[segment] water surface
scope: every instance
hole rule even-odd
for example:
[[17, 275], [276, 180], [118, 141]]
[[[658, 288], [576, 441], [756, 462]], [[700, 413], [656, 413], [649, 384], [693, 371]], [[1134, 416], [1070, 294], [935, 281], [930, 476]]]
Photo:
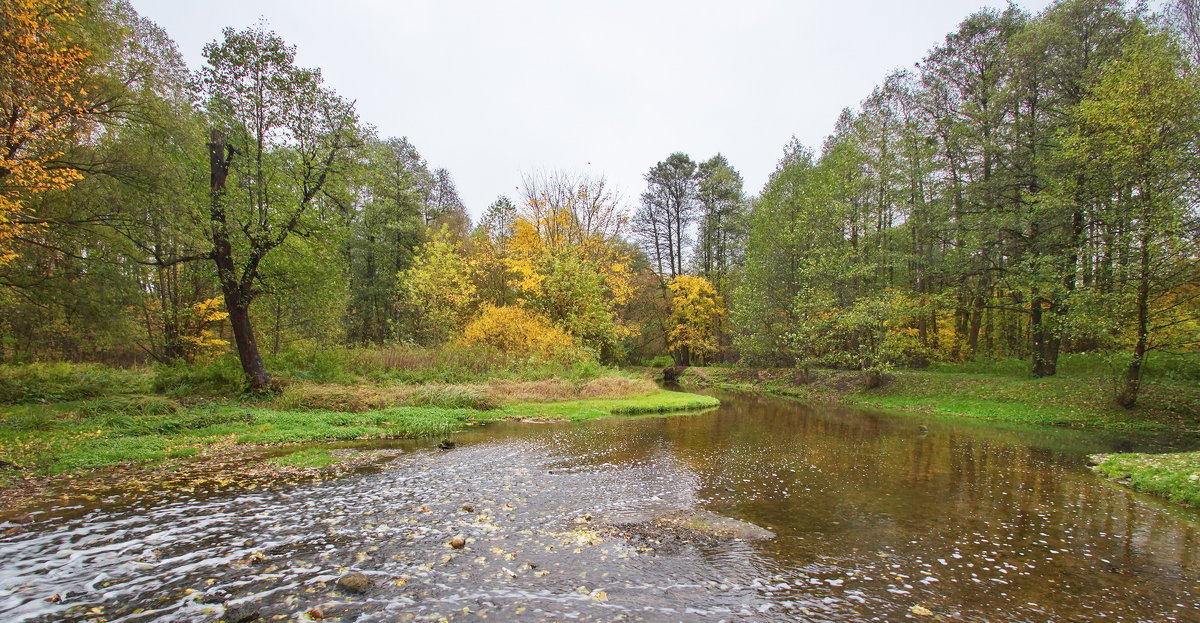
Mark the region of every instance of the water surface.
[[[213, 621], [228, 607], [256, 609], [265, 620], [305, 620], [314, 607], [328, 620], [820, 621], [933, 620], [913, 613], [927, 610], [947, 621], [1200, 621], [1200, 515], [1113, 485], [1086, 471], [1084, 458], [1095, 451], [1195, 448], [1195, 440], [1140, 438], [1055, 429], [1002, 427], [963, 420], [811, 406], [768, 398], [728, 395], [716, 411], [696, 415], [553, 424], [501, 423], [461, 434], [450, 452], [413, 442], [371, 443], [404, 450], [389, 464], [330, 481], [225, 491], [104, 491], [95, 502], [68, 501], [39, 510], [30, 523], [0, 539], [0, 611], [5, 621]], [[696, 542], [608, 527], [683, 508], [705, 509], [770, 528], [779, 536], [766, 542]], [[363, 572], [375, 583], [365, 594], [346, 593], [334, 581], [349, 570]], [[461, 551], [445, 545], [454, 534], [468, 537]]]

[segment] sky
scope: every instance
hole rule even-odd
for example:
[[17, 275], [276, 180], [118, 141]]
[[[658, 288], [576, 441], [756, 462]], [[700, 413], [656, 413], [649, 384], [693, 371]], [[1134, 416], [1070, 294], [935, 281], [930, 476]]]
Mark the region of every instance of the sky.
[[[911, 67], [969, 14], [985, 6], [1003, 6], [1003, 0], [845, 0], [838, 2], [799, 0], [654, 1], [650, 0], [511, 0], [499, 1], [401, 0], [131, 0], [136, 10], [168, 31], [191, 68], [203, 66], [202, 45], [219, 38], [224, 27], [244, 28], [262, 20], [296, 48], [298, 65], [321, 68], [327, 85], [355, 103], [361, 119], [375, 127], [380, 136], [407, 136], [432, 166], [448, 168], [470, 213], [476, 217], [501, 193], [516, 199], [523, 173], [557, 169], [607, 176], [632, 208], [644, 188], [643, 173], [675, 151], [683, 151], [699, 162], [721, 152], [744, 177], [748, 194], [758, 194], [793, 134], [805, 145], [819, 147], [843, 108], [857, 106], [892, 70]], [[1049, 0], [1024, 0], [1016, 4], [1034, 13], [1047, 7]]]

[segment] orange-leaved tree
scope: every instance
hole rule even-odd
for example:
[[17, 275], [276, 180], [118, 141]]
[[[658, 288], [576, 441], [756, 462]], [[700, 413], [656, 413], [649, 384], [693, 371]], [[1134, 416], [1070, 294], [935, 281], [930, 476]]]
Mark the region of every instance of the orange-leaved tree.
[[67, 140], [84, 123], [104, 107], [87, 84], [90, 52], [70, 39], [65, 32], [68, 25], [83, 14], [82, 6], [70, 0], [4, 0], [0, 5], [0, 108], [3, 117], [0, 121], [0, 263], [14, 258], [9, 241], [20, 232], [23, 206], [31, 195], [44, 191], [65, 189], [82, 177], [78, 171], [58, 162]]

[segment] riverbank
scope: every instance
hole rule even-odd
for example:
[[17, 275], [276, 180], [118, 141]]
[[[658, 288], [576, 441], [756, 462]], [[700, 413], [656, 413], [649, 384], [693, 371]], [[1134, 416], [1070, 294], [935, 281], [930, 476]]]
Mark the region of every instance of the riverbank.
[[[1078, 372], [1034, 380], [1019, 373], [931, 370], [903, 370], [892, 373], [881, 387], [868, 387], [863, 373], [823, 370], [804, 372], [793, 369], [751, 369], [708, 367], [686, 369], [678, 381], [685, 387], [708, 387], [770, 394], [810, 401], [1017, 423], [1134, 432], [1172, 431], [1183, 434], [1200, 432], [1200, 392], [1194, 384], [1163, 382], [1146, 383], [1138, 409], [1127, 410], [1112, 404], [1112, 379], [1101, 374]], [[1200, 509], [1200, 451], [1163, 454], [1121, 454], [1092, 457], [1095, 471], [1123, 485]]]
[[8, 374], [8, 396], [22, 398], [22, 404], [0, 404], [0, 489], [43, 488], [55, 477], [111, 468], [153, 470], [163, 467], [179, 470], [182, 463], [210, 462], [215, 458], [240, 453], [243, 463], [273, 462], [251, 468], [226, 461], [223, 478], [265, 472], [274, 476], [281, 470], [304, 476], [336, 470], [344, 458], [322, 448], [283, 457], [251, 452], [246, 449], [347, 440], [392, 439], [447, 436], [470, 426], [504, 419], [569, 420], [704, 409], [719, 405], [716, 398], [663, 390], [649, 380], [607, 370], [583, 378], [497, 379], [473, 383], [294, 383], [272, 397], [211, 397], [196, 393], [152, 394], [149, 378], [141, 372], [79, 367], [54, 377], [54, 382], [28, 374], [23, 380], [15, 374]]
[[868, 387], [863, 372], [816, 370], [806, 372], [790, 368], [760, 369], [725, 367], [686, 368], [679, 380], [681, 387], [707, 387], [773, 394], [805, 400], [1016, 423], [1131, 431], [1171, 431], [1194, 432], [1200, 429], [1200, 390], [1192, 383], [1146, 383], [1137, 409], [1127, 410], [1112, 403], [1112, 379], [1102, 374], [1071, 374], [1035, 379], [1022, 374], [928, 370], [900, 370], [891, 374], [880, 387]]
[[1133, 453], [1106, 455], [1093, 455], [1091, 459], [1093, 471], [1133, 489], [1165, 497], [1171, 501], [1200, 509], [1200, 451], [1191, 452], [1156, 454], [1137, 454]]

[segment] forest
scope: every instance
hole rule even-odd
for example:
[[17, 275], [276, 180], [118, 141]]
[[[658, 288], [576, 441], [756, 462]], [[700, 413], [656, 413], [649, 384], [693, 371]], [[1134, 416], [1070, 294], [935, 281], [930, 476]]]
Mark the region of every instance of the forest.
[[4, 2], [0, 104], [8, 121], [0, 129], [0, 359], [15, 364], [43, 361], [97, 362], [117, 366], [238, 366], [254, 392], [272, 389], [271, 362], [333, 353], [352, 358], [372, 349], [487, 353], [503, 360], [854, 369], [880, 382], [891, 370], [947, 363], [1023, 360], [1031, 377], [1055, 376], [1061, 355], [1092, 353], [1120, 371], [1111, 400], [1134, 408], [1150, 356], [1186, 356], [1200, 346], [1200, 220], [1197, 208], [1200, 134], [1200, 10], [1183, 0], [1157, 11], [1115, 0], [1061, 0], [1035, 16], [1015, 6], [977, 11], [910, 68], [887, 75], [859, 105], [845, 109], [822, 146], [788, 142], [766, 186], [754, 192], [726, 156], [671, 153], [645, 171], [645, 186], [632, 201], [602, 176], [559, 170], [525, 172], [519, 196], [498, 196], [473, 223], [448, 170], [426, 161], [408, 138], [380, 136], [348, 100], [324, 84], [320, 70], [296, 65], [295, 49], [264, 25], [226, 30], [204, 48], [205, 66], [190, 72], [169, 35], [121, 0], [14, 0]]
[[[450, 99], [348, 42], [386, 29], [385, 43], [486, 95], [424, 135], [432, 119], [368, 119], [367, 109], [409, 117], [396, 97], [353, 99], [264, 19], [215, 31], [197, 58], [146, 16], [152, 0], [0, 0], [0, 618], [17, 623], [348, 621], [1192, 621], [1200, 609], [1200, 13], [1200, 0], [1043, 0], [1037, 12], [1013, 4], [971, 12], [919, 58], [893, 58], [860, 102], [834, 102], [823, 143], [805, 145], [802, 114], [763, 150], [743, 146], [725, 118], [686, 131], [722, 144], [636, 136], [627, 114], [665, 125], [706, 91], [662, 78], [682, 56], [747, 107], [729, 114], [765, 117], [764, 93], [832, 101], [830, 78], [798, 90], [744, 94], [714, 57], [759, 58], [750, 42], [785, 39], [818, 4], [767, 0], [713, 10], [649, 2], [270, 3], [280, 24], [321, 22], [316, 39], [279, 27], [297, 41], [346, 47], [353, 63], [451, 111]], [[519, 156], [460, 161], [445, 128], [468, 128], [477, 148], [506, 99], [472, 77], [506, 64], [539, 80], [537, 105], [568, 106], [592, 128], [563, 132], [542, 109], [511, 122], [545, 157], [568, 161], [533, 126], [560, 144], [601, 140], [619, 146], [621, 158], [595, 157], [610, 170], [636, 160], [628, 189], [594, 167], [521, 169]], [[671, 94], [629, 93], [630, 109], [577, 102], [641, 66]], [[872, 32], [915, 36], [886, 18], [818, 25], [840, 45], [870, 48]], [[464, 52], [448, 65], [412, 34], [461, 43], [480, 32], [495, 65]], [[773, 60], [770, 80], [798, 82], [801, 64], [841, 64], [834, 54]], [[609, 22], [654, 40], [616, 51]], [[475, 178], [511, 168], [512, 185], [479, 193]], [[694, 60], [687, 33], [728, 33]], [[546, 77], [514, 60], [550, 57], [565, 72]], [[187, 10], [227, 19], [232, 3], [216, 0]], [[334, 26], [365, 10], [379, 21], [362, 31]], [[830, 8], [834, 15], [863, 14], [867, 0]], [[548, 23], [567, 35], [555, 40], [529, 35]], [[508, 33], [496, 9], [527, 25]], [[911, 2], [914, 19], [945, 29]]]

